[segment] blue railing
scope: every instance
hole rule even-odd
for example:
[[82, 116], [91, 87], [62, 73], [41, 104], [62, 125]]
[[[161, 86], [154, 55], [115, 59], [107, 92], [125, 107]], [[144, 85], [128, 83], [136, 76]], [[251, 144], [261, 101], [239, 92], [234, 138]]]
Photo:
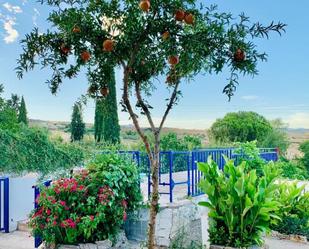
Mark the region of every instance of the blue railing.
[[9, 178], [7, 177], [0, 177], [0, 231], [4, 231], [5, 233], [9, 233]]
[[[173, 202], [173, 190], [175, 186], [187, 184], [187, 196], [197, 196], [203, 194], [199, 187], [199, 183], [203, 176], [202, 172], [198, 171], [197, 162], [206, 162], [209, 156], [218, 164], [219, 169], [223, 170], [225, 163], [224, 156], [230, 159], [234, 159], [236, 163], [241, 155], [234, 154], [235, 148], [220, 148], [216, 149], [209, 149], [177, 152], [175, 151], [164, 151], [160, 152], [159, 182], [159, 185], [168, 187], [167, 192], [160, 192], [161, 195], [169, 195], [170, 202]], [[150, 196], [151, 192], [150, 163], [147, 154], [137, 151], [120, 151], [120, 153], [136, 162], [141, 172], [146, 173], [148, 177], [148, 197]], [[260, 156], [266, 161], [278, 161], [278, 152], [276, 149], [268, 148], [260, 148]], [[186, 171], [187, 170], [187, 179], [184, 181], [176, 182], [173, 173]], [[162, 174], [166, 176], [162, 181]]]
[[[37, 202], [36, 202], [38, 195], [39, 197], [40, 191], [40, 186], [33, 186], [34, 192], [34, 208], [37, 209], [39, 208], [39, 206]], [[37, 248], [42, 244], [42, 240], [41, 237], [37, 236], [35, 236], [34, 241], [35, 248]], [[52, 181], [50, 180], [46, 181], [42, 184], [46, 187], [49, 187], [51, 185]]]

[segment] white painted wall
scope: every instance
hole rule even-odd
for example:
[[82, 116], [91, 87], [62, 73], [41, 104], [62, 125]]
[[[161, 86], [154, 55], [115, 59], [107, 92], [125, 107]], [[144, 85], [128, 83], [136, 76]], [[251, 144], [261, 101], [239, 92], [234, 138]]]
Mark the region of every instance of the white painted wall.
[[9, 182], [10, 180], [9, 187], [10, 187], [9, 194], [9, 223], [10, 231], [13, 231], [17, 229], [17, 223], [27, 219], [29, 214], [34, 207], [34, 191], [32, 186], [36, 184], [37, 176], [33, 174], [31, 174], [21, 177], [10, 177]]

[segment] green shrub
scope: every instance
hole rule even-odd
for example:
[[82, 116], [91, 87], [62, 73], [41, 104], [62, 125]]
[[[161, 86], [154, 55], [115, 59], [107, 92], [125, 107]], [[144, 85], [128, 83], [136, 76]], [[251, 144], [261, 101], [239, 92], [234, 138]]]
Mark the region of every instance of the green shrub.
[[224, 116], [224, 118], [216, 120], [209, 131], [211, 139], [217, 142], [225, 143], [232, 142], [244, 142], [257, 140], [258, 142], [262, 141], [265, 137], [272, 129], [271, 123], [262, 116], [257, 113], [253, 112], [238, 112], [236, 113], [229, 113]]
[[279, 148], [280, 152], [281, 152], [285, 153], [287, 150], [290, 144], [288, 135], [286, 131], [286, 126], [280, 119], [276, 119], [278, 120], [271, 121], [272, 130], [260, 141], [259, 145], [260, 147], [269, 148]]
[[263, 167], [266, 163], [264, 159], [261, 158], [259, 149], [257, 146], [257, 142], [255, 141], [250, 141], [252, 142], [238, 143], [236, 144], [237, 148], [234, 152], [234, 153], [237, 157], [237, 162], [240, 163], [245, 162], [245, 169], [247, 172], [252, 170], [255, 169], [257, 173], [258, 177], [263, 175]]
[[36, 128], [29, 128], [21, 124], [17, 131], [4, 130], [0, 129], [0, 168], [2, 173], [11, 173], [19, 175], [30, 172], [36, 172], [45, 175], [49, 173], [52, 173], [58, 170], [69, 169], [82, 162], [83, 158], [83, 152], [81, 148], [76, 145], [62, 143], [50, 140], [47, 133], [44, 130]]
[[306, 168], [309, 175], [309, 140], [304, 142], [300, 145], [300, 149], [302, 153], [303, 152], [304, 155], [302, 159], [301, 157], [301, 161]]
[[86, 170], [75, 173], [72, 178], [62, 179], [53, 182], [49, 188], [42, 187], [40, 196], [37, 199], [39, 209], [33, 211], [30, 221], [30, 226], [34, 235], [39, 236], [47, 243], [64, 244], [74, 244], [86, 242], [91, 242], [109, 239], [113, 240], [126, 219], [127, 213], [137, 209], [142, 199], [139, 186], [139, 175], [134, 164], [121, 158], [115, 154], [108, 154], [98, 156], [88, 165]]
[[272, 225], [272, 229], [284, 234], [295, 234], [305, 236], [309, 239], [309, 192], [304, 192], [304, 187], [298, 187], [296, 182], [290, 183], [284, 181], [277, 185], [276, 197], [280, 204], [280, 208], [276, 211], [277, 215], [281, 218], [281, 221]]
[[279, 218], [274, 214], [278, 209], [279, 203], [273, 199], [276, 188], [274, 182], [278, 172], [272, 163], [263, 166], [263, 176], [258, 179], [256, 170], [252, 170], [246, 173], [245, 166], [245, 161], [235, 168], [233, 160], [227, 161], [223, 172], [219, 169], [217, 164], [209, 158], [208, 163], [199, 163], [198, 166], [204, 176], [204, 180], [202, 180], [200, 186], [203, 192], [207, 194], [208, 200], [199, 204], [210, 208], [209, 215], [211, 222], [209, 232], [210, 240], [211, 244], [235, 247], [246, 247], [263, 244], [262, 236], [264, 232], [270, 231], [271, 220]]
[[281, 176], [285, 178], [291, 179], [304, 180], [309, 178], [308, 173], [301, 163], [299, 161], [293, 160], [288, 160], [282, 157], [277, 163], [276, 161], [276, 166], [280, 169], [281, 173]]

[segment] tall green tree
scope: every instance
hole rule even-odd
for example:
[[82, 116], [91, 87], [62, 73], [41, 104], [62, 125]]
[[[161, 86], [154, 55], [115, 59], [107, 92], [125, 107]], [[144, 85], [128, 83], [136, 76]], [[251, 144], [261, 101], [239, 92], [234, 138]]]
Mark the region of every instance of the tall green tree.
[[229, 113], [225, 115], [222, 119], [217, 119], [213, 124], [210, 129], [210, 137], [218, 143], [248, 142], [256, 140], [261, 143], [267, 135], [272, 131], [272, 127], [270, 122], [265, 118], [257, 113], [253, 112], [245, 112], [241, 112], [233, 113]]
[[71, 140], [74, 141], [79, 141], [83, 139], [85, 132], [85, 124], [83, 121], [81, 107], [78, 103], [75, 103], [73, 107], [73, 110], [71, 124], [70, 129], [71, 127]]
[[96, 142], [101, 142], [103, 139], [103, 124], [104, 116], [103, 118], [104, 112], [104, 107], [101, 101], [99, 99], [95, 101], [95, 110], [94, 127], [94, 137]]
[[7, 104], [13, 109], [16, 110], [16, 113], [19, 113], [20, 103], [21, 105], [20, 97], [16, 94], [11, 94], [11, 98], [7, 100]]
[[28, 122], [27, 113], [25, 101], [23, 95], [19, 106], [18, 115], [18, 121], [21, 123], [25, 123], [23, 124], [28, 125]]
[[[143, 142], [150, 161], [152, 192], [151, 196], [148, 238], [148, 249], [156, 248], [155, 236], [156, 218], [159, 207], [159, 171], [160, 141], [162, 129], [170, 112], [182, 95], [179, 86], [183, 81], [192, 79], [199, 73], [219, 73], [227, 69], [230, 73], [230, 77], [223, 91], [230, 99], [234, 94], [240, 75], [256, 75], [258, 62], [267, 58], [265, 52], [259, 52], [253, 40], [268, 37], [271, 31], [280, 33], [284, 30], [285, 25], [281, 23], [274, 23], [264, 26], [260, 22], [251, 23], [248, 17], [243, 14], [236, 18], [231, 13], [220, 13], [215, 6], [200, 5], [200, 0], [143, 0], [139, 1], [125, 0], [62, 0], [41, 0], [42, 4], [49, 5], [57, 10], [51, 12], [48, 19], [52, 25], [52, 29], [48, 29], [43, 34], [36, 29], [23, 40], [23, 52], [19, 60], [19, 65], [17, 69], [18, 76], [22, 77], [24, 72], [32, 69], [38, 64], [53, 69], [52, 78], [48, 82], [53, 93], [55, 93], [65, 77], [73, 78], [84, 66], [91, 73], [102, 66], [121, 67], [123, 71], [122, 94], [122, 102], [123, 110], [128, 112], [136, 130]], [[152, 112], [153, 107], [149, 102], [149, 97], [156, 88], [158, 82], [165, 78], [170, 95], [162, 97], [162, 101], [167, 100], [166, 108], [158, 125], [155, 124]], [[140, 125], [140, 115], [145, 115], [155, 141], [152, 146]], [[76, 59], [67, 60], [70, 55], [74, 55]], [[100, 92], [107, 92], [101, 87]], [[102, 70], [103, 75], [107, 72]]]
[[[98, 142], [104, 141], [104, 142], [112, 144], [116, 144], [120, 143], [120, 127], [119, 123], [117, 107], [116, 88], [114, 69], [112, 68], [107, 68], [105, 73], [97, 75], [97, 77], [90, 77], [93, 83], [100, 80], [104, 85], [108, 87], [108, 95], [105, 97], [96, 99], [95, 116], [94, 124], [95, 134], [95, 140]], [[104, 79], [100, 79], [99, 75], [104, 75]]]

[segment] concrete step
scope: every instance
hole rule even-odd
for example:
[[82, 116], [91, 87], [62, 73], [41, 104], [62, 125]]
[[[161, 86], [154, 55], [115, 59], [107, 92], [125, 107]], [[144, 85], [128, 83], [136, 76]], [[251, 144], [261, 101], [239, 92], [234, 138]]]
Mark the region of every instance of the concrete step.
[[23, 221], [19, 221], [17, 225], [17, 230], [19, 231], [26, 232], [30, 233], [31, 231], [31, 230], [28, 225], [29, 220], [25, 220]]

